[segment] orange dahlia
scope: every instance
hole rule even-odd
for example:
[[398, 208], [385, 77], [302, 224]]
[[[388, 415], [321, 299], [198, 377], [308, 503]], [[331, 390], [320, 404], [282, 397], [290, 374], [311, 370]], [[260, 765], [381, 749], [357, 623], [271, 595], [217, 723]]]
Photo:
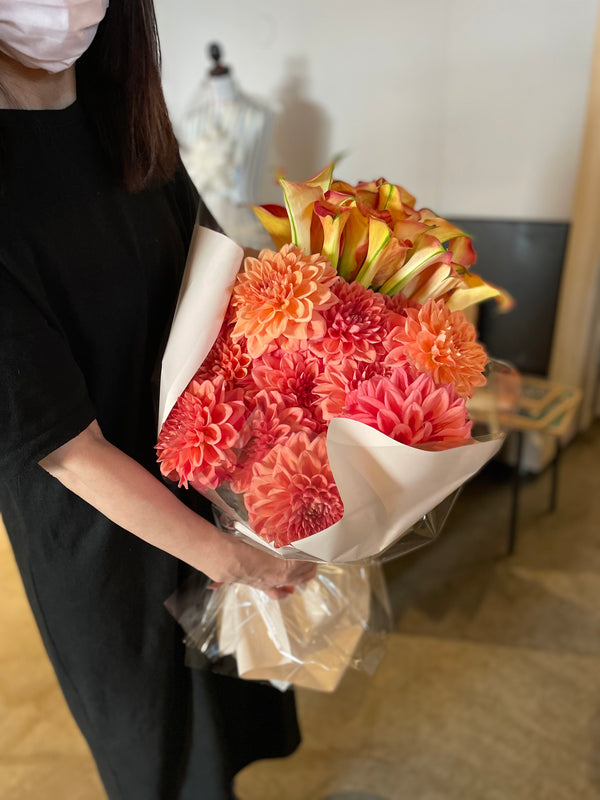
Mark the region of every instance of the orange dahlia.
[[207, 488], [215, 488], [230, 475], [237, 459], [233, 449], [237, 444], [245, 415], [242, 389], [227, 391], [223, 377], [218, 377], [213, 381], [192, 381], [177, 401], [161, 430], [156, 448], [162, 474], [169, 477], [175, 471], [179, 477], [179, 485], [187, 488], [189, 482], [193, 481]]
[[430, 375], [436, 384], [453, 384], [458, 394], [468, 397], [472, 395], [474, 388], [485, 384], [486, 380], [482, 373], [488, 360], [485, 350], [476, 340], [476, 331], [462, 311], [452, 311], [440, 300], [429, 299], [420, 309], [406, 308], [401, 315], [395, 316], [385, 343], [387, 354], [386, 363], [392, 366], [409, 365], [418, 372]]
[[343, 505], [328, 462], [325, 435], [321, 434], [312, 440], [302, 431], [291, 435], [285, 443], [275, 446], [260, 463], [255, 464], [251, 485], [244, 498], [251, 526], [258, 535], [279, 547], [304, 538], [325, 529], [341, 519], [343, 515]]
[[293, 347], [298, 341], [322, 335], [326, 329], [321, 313], [336, 303], [337, 299], [330, 289], [338, 274], [321, 254], [306, 256], [300, 248], [292, 244], [286, 244], [279, 251], [263, 250], [257, 258], [245, 258], [244, 271], [238, 275], [231, 302], [236, 314], [236, 319], [232, 337], [235, 341], [246, 336], [248, 353], [253, 357], [261, 355], [274, 343], [283, 348]]

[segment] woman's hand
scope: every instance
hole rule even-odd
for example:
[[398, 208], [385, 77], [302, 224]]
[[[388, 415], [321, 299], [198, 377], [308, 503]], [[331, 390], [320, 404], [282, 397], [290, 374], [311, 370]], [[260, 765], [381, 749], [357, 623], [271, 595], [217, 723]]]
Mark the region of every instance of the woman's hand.
[[[205, 564], [199, 568], [213, 580], [215, 585], [238, 582], [263, 590], [270, 598], [281, 599], [293, 592], [294, 587], [311, 579], [316, 574], [316, 565], [312, 562], [279, 558], [246, 543], [234, 535], [217, 531], [222, 541], [212, 548], [210, 559], [215, 564]], [[207, 554], [206, 550], [202, 555], [205, 563]]]

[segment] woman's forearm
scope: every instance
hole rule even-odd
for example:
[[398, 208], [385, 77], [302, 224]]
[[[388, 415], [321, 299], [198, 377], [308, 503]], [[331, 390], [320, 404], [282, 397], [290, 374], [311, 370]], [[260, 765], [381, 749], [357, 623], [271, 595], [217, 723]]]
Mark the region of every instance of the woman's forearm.
[[134, 460], [105, 440], [97, 423], [93, 422], [86, 430], [42, 460], [39, 464], [70, 490], [90, 504], [116, 524], [149, 543], [190, 564], [217, 582], [241, 581], [270, 590], [277, 586], [303, 582], [314, 572], [310, 565], [282, 560], [263, 553], [220, 531], [212, 524], [188, 508], [169, 489]]
[[158, 480], [131, 458], [104, 439], [98, 425], [95, 421], [88, 429], [39, 463], [65, 486], [120, 526], [155, 546], [185, 561], [193, 560], [198, 550], [198, 538], [203, 540], [203, 550], [209, 555], [217, 531], [210, 523], [193, 512], [182, 503]]

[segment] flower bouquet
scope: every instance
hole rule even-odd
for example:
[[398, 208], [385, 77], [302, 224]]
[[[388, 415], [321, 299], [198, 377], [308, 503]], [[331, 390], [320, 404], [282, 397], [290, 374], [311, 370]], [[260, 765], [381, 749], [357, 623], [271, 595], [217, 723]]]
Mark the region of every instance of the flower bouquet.
[[333, 180], [331, 167], [303, 185], [281, 180], [286, 206], [263, 206], [254, 210], [273, 238], [275, 248], [243, 259], [243, 250], [218, 232], [196, 228], [179, 302], [163, 363], [157, 452], [163, 474], [203, 493], [231, 520], [231, 528], [251, 542], [279, 555], [339, 564], [378, 561], [395, 554], [405, 538], [496, 453], [502, 437], [473, 440], [467, 400], [484, 382], [488, 358], [463, 310], [491, 296], [507, 307], [511, 299], [470, 271], [475, 257], [470, 237], [427, 209], [416, 210], [413, 195], [383, 180], [353, 186]]

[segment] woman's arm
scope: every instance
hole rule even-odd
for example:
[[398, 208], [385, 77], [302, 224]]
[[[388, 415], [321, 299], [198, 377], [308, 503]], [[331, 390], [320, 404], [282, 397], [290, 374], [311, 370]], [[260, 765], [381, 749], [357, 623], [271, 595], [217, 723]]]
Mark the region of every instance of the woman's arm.
[[314, 575], [315, 568], [313, 563], [280, 559], [244, 543], [233, 535], [224, 533], [183, 504], [168, 488], [135, 461], [105, 440], [95, 420], [86, 430], [42, 460], [39, 464], [64, 485], [115, 523], [147, 542], [188, 563], [218, 583], [242, 582], [264, 590], [272, 597], [280, 598], [288, 594], [282, 587], [303, 583]]

